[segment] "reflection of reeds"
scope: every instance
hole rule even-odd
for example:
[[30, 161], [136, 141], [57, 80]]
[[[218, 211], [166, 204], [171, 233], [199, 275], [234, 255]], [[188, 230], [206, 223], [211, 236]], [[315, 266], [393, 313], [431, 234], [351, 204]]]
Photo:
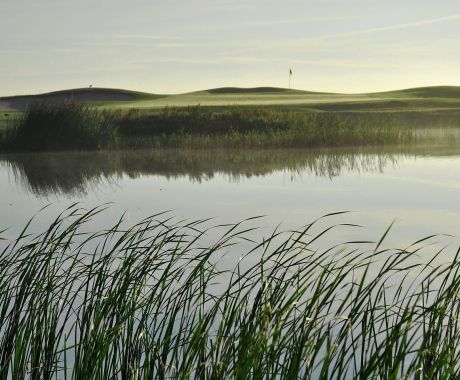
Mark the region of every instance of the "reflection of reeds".
[[[248, 231], [245, 223], [225, 227], [216, 241], [204, 243], [206, 229], [203, 222], [176, 223], [167, 216], [157, 215], [129, 228], [122, 223], [90, 235], [85, 227], [101, 210], [87, 211], [68, 209], [39, 236], [28, 236], [27, 227], [16, 240], [9, 243], [0, 256], [0, 378], [82, 378], [86, 379], [133, 378], [140, 379], [161, 378], [259, 378], [389, 379], [396, 378], [458, 378], [460, 367], [460, 329], [458, 325], [460, 280], [458, 255], [444, 264], [437, 264], [438, 252], [422, 263], [430, 240], [423, 240], [406, 249], [388, 250], [382, 244], [350, 243], [327, 249], [318, 248], [318, 239], [331, 229], [318, 230], [315, 223], [289, 235], [275, 233], [240, 253]], [[241, 258], [223, 266], [221, 258], [229, 249]]]
[[124, 174], [133, 177], [145, 175], [160, 175], [169, 178], [176, 178], [185, 176], [194, 181], [201, 181], [212, 178], [217, 174], [222, 174], [234, 181], [255, 176], [264, 176], [276, 171], [285, 171], [292, 174], [304, 173], [331, 178], [340, 175], [344, 171], [363, 172], [376, 171], [381, 172], [387, 164], [395, 164], [404, 152], [381, 149], [377, 152], [360, 149], [333, 150], [247, 150], [149, 150], [98, 152], [79, 152], [28, 154], [11, 154], [0, 157], [0, 164], [6, 165], [19, 183], [37, 195], [46, 196], [57, 194], [77, 195], [104, 182], [114, 182]]

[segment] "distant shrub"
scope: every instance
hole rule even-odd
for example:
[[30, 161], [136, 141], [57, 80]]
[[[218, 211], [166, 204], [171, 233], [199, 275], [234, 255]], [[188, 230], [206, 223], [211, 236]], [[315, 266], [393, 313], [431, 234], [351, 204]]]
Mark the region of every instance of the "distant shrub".
[[84, 149], [97, 149], [103, 147], [109, 147], [116, 144], [116, 130], [113, 113], [99, 111], [93, 107], [84, 104], [72, 102], [64, 102], [62, 103], [37, 103], [30, 105], [22, 116], [10, 125], [6, 132], [5, 143], [7, 148], [23, 150], [61, 150]]

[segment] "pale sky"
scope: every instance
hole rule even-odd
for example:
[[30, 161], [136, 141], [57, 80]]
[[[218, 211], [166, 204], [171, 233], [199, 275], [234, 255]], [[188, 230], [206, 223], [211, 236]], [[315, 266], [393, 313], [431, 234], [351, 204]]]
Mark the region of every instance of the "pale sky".
[[158, 93], [177, 93], [224, 86], [272, 86], [287, 87], [289, 67], [293, 70], [292, 87], [306, 90], [340, 92], [370, 92], [429, 85], [460, 85], [460, 1], [455, 0], [216, 0], [0, 0], [0, 95], [29, 94], [85, 86], [122, 88]]

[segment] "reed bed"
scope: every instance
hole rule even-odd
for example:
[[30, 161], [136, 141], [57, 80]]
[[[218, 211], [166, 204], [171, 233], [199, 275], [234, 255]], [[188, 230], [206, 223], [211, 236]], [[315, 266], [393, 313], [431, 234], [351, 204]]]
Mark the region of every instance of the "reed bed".
[[347, 114], [289, 111], [266, 108], [227, 107], [223, 109], [216, 109], [197, 106], [193, 107], [179, 108], [168, 107], [158, 112], [147, 112], [133, 109], [119, 118], [120, 134], [124, 136], [126, 147], [151, 146], [157, 148], [183, 148], [238, 147], [301, 148], [347, 146], [406, 144], [414, 141], [413, 130], [396, 121], [391, 115], [374, 113]]
[[15, 150], [38, 151], [96, 149], [112, 147], [116, 145], [117, 133], [114, 121], [114, 113], [100, 111], [93, 107], [80, 103], [67, 101], [60, 103], [44, 102], [31, 104], [23, 114], [11, 120], [10, 124], [3, 135], [2, 144], [4, 149]]
[[[262, 108], [227, 107], [222, 109], [199, 107], [172, 108], [168, 107], [158, 111], [133, 109], [128, 111], [116, 110], [101, 110], [89, 105], [70, 102], [62, 103], [44, 103], [32, 104], [22, 116], [13, 119], [1, 138], [0, 146], [8, 150], [39, 151], [126, 148], [234, 148], [242, 147], [263, 148], [300, 148], [350, 146], [407, 144], [415, 141], [413, 128], [406, 127], [389, 114], [379, 113], [355, 113], [343, 114], [333, 113], [303, 112]], [[427, 141], [427, 137], [419, 136], [419, 140]]]
[[457, 251], [448, 263], [438, 264], [442, 249], [426, 260], [420, 260], [431, 238], [422, 239], [406, 249], [384, 249], [385, 233], [378, 242], [351, 242], [321, 249], [319, 241], [335, 227], [318, 228], [320, 220], [288, 234], [276, 231], [261, 241], [249, 241], [251, 221], [208, 229], [209, 221], [176, 221], [166, 214], [155, 215], [128, 228], [122, 220], [106, 230], [91, 233], [91, 223], [103, 209], [81, 210], [73, 206], [57, 217], [42, 234], [30, 234], [31, 221], [16, 239], [4, 242], [0, 263], [0, 378], [127, 379], [228, 379], [343, 379], [458, 378], [460, 337], [458, 318], [459, 313], [460, 261]]

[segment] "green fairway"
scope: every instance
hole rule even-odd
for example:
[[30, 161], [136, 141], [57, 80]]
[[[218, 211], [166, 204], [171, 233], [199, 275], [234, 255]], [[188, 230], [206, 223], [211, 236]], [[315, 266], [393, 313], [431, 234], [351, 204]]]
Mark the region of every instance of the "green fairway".
[[243, 106], [272, 107], [310, 111], [354, 111], [377, 112], [424, 111], [460, 111], [460, 87], [444, 86], [418, 88], [387, 92], [363, 94], [343, 94], [312, 92], [269, 87], [247, 88], [236, 88], [228, 87], [181, 94], [167, 95], [160, 95], [113, 89], [92, 88], [68, 90], [32, 96], [21, 96], [0, 98], [0, 110], [24, 110], [29, 103], [46, 100], [53, 101], [71, 100], [84, 102], [104, 108], [132, 108], [155, 109], [167, 107], [182, 107], [198, 105], [216, 107], [222, 107], [238, 105]]
[[380, 93], [362, 94], [342, 94], [313, 92], [272, 88], [251, 88], [247, 89], [235, 88], [222, 88], [182, 94], [138, 99], [130, 101], [110, 102], [98, 103], [104, 107], [126, 108], [146, 108], [181, 107], [198, 105], [216, 107], [235, 106], [265, 106], [279, 108], [312, 111], [411, 111], [460, 110], [460, 87], [433, 87], [429, 88], [412, 89]]

